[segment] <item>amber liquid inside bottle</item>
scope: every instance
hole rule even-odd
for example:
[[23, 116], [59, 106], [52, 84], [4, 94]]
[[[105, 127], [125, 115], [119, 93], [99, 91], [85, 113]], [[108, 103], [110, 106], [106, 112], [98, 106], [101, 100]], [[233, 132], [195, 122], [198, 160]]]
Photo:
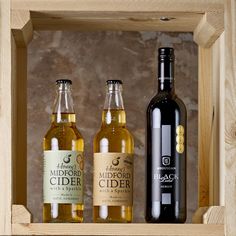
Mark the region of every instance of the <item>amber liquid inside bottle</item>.
[[[44, 150], [52, 150], [51, 144], [52, 139], [55, 138], [58, 140], [58, 150], [70, 150], [84, 152], [84, 141], [81, 135], [77, 129], [75, 123], [75, 114], [71, 113], [60, 113], [60, 122], [57, 122], [58, 118], [58, 114], [53, 113], [52, 116], [52, 121], [51, 126], [44, 138], [43, 146]], [[43, 207], [43, 221], [46, 223], [50, 223], [83, 222], [83, 211], [84, 207], [83, 204], [71, 204], [51, 203], [46, 203]], [[80, 164], [83, 165], [83, 162]], [[83, 169], [83, 166], [80, 167]]]
[[[94, 139], [94, 152], [98, 153], [102, 152], [100, 143], [102, 139], [106, 138], [109, 142], [108, 151], [110, 153], [126, 153], [133, 154], [133, 139], [130, 133], [126, 128], [126, 117], [124, 109], [110, 109], [108, 110], [104, 110], [102, 116], [102, 123], [101, 130], [97, 134]], [[132, 221], [132, 206], [94, 206], [94, 210], [93, 212], [94, 218], [94, 222], [113, 223], [127, 223]], [[107, 211], [107, 216], [105, 219], [101, 217], [101, 211]]]

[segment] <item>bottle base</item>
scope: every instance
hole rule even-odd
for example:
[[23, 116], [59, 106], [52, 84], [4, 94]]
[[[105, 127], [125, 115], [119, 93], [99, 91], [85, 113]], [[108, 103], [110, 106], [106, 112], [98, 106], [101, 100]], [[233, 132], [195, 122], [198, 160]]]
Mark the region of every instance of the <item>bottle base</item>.
[[156, 219], [152, 218], [154, 219], [146, 219], [146, 223], [155, 223], [159, 224], [157, 223], [162, 224], [182, 224], [186, 222], [186, 220], [184, 219], [176, 219], [178, 220], [166, 219], [167, 220], [163, 219]]
[[83, 223], [83, 219], [81, 220], [59, 220], [55, 219], [53, 220], [44, 220], [43, 223]]
[[170, 215], [166, 215], [161, 217], [161, 216], [157, 218], [150, 216], [146, 216], [145, 219], [147, 223], [153, 223], [170, 224], [182, 224], [186, 222], [186, 216], [184, 216], [174, 217]]
[[102, 219], [97, 219], [92, 222], [97, 223], [132, 223], [132, 221], [123, 220], [109, 219], [104, 219], [106, 220]]

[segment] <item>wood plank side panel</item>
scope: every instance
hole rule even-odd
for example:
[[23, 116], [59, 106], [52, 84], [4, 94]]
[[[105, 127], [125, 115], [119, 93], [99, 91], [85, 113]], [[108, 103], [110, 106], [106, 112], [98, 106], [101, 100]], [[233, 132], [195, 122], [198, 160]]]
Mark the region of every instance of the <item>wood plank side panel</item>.
[[13, 183], [12, 181], [13, 189], [13, 203], [27, 205], [27, 138], [26, 134], [27, 126], [27, 49], [24, 47], [18, 47], [13, 36], [12, 37], [11, 43], [12, 45], [12, 68], [14, 68], [14, 71], [12, 71], [12, 82], [14, 83], [13, 90], [13, 119], [12, 117], [13, 125], [12, 133], [13, 139], [13, 177]]
[[1, 152], [0, 157], [1, 164], [0, 165], [0, 184], [1, 188], [0, 195], [0, 236], [5, 234], [10, 235], [11, 233], [11, 192], [12, 194], [11, 187], [11, 167], [12, 163], [11, 159], [12, 155], [12, 136], [11, 132], [12, 126], [12, 108], [11, 85], [12, 87], [11, 78], [11, 60], [10, 37], [10, 2], [7, 0], [1, 0], [0, 3], [0, 141], [0, 148]]
[[223, 9], [223, 0], [159, 0], [98, 0], [100, 1], [94, 0], [56, 0], [12, 0], [12, 9], [20, 9], [34, 11], [43, 11], [47, 10], [49, 11], [53, 10], [64, 11], [114, 11], [118, 12], [121, 11], [131, 11], [129, 12], [138, 11], [142, 12], [151, 11], [157, 11], [161, 12], [166, 11], [195, 12], [216, 11]]
[[198, 110], [198, 154], [199, 157], [198, 162], [198, 169], [199, 171], [198, 176], [198, 180], [199, 190], [198, 192], [199, 198], [198, 197], [199, 207], [209, 206], [210, 202], [209, 196], [210, 180], [210, 172], [209, 174], [210, 167], [210, 163], [213, 155], [212, 150], [212, 135], [213, 129], [212, 125], [213, 121], [213, 110], [212, 87], [212, 48], [206, 49], [199, 46], [199, 52], [198, 56], [199, 60], [199, 82], [198, 88], [199, 94], [198, 101], [199, 105]]
[[224, 140], [224, 118], [225, 114], [224, 105], [224, 96], [225, 68], [225, 64], [224, 39], [225, 37], [223, 32], [222, 34], [217, 40], [212, 47], [212, 78], [213, 86], [212, 84], [213, 91], [212, 95], [213, 95], [214, 118], [213, 127], [213, 154], [210, 165], [213, 168], [210, 168], [210, 202], [214, 205], [220, 205], [224, 206], [224, 191], [225, 171], [225, 161], [224, 147], [225, 149]]
[[226, 0], [225, 3], [225, 68], [226, 73], [225, 78], [225, 169], [226, 172], [225, 187], [226, 223], [226, 236], [236, 236], [236, 225], [235, 221], [236, 217], [236, 4], [235, 0]]
[[[152, 11], [148, 12], [104, 12], [106, 11], [94, 12], [91, 11], [87, 12], [80, 11], [74, 12], [51, 11], [45, 11], [43, 12], [31, 12], [31, 17], [35, 30], [75, 30], [86, 31], [109, 30], [138, 31], [144, 30], [148, 30], [171, 31], [190, 32], [194, 30], [203, 15], [199, 13], [183, 12], [156, 12]], [[165, 21], [159, 20], [164, 16], [171, 20]]]
[[115, 235], [126, 236], [133, 236], [131, 235], [142, 236], [146, 235], [153, 236], [224, 236], [224, 226], [220, 224], [216, 225], [210, 224], [209, 225], [203, 224], [99, 224], [87, 224], [89, 223], [81, 224], [49, 224], [40, 224], [34, 223], [32, 224], [12, 224], [13, 234], [18, 235], [70, 235], [92, 235], [96, 236], [100, 235], [109, 236]]
[[220, 38], [220, 75], [219, 96], [219, 125], [219, 175], [219, 193], [220, 191], [219, 200], [219, 205], [224, 206], [225, 206], [225, 33], [224, 31]]
[[221, 149], [224, 149], [224, 131], [222, 128], [224, 117], [223, 118], [224, 112], [224, 94], [222, 90], [224, 81], [224, 74], [223, 76], [224, 68], [224, 51], [222, 54], [222, 43], [224, 43], [224, 34], [222, 34], [215, 42], [212, 47], [212, 95], [213, 111], [212, 138], [212, 153], [210, 161], [210, 167], [209, 171], [210, 175], [210, 191], [209, 195], [210, 199], [210, 205], [220, 205], [220, 201], [223, 206], [222, 191], [222, 183], [224, 180], [224, 162], [221, 167], [220, 165], [224, 159], [224, 154]]

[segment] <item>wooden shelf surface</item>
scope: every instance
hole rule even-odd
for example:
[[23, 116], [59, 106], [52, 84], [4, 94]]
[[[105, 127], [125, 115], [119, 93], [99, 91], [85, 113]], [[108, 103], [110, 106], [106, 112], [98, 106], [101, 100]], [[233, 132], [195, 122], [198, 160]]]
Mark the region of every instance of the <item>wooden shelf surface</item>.
[[12, 231], [13, 235], [106, 235], [104, 236], [118, 235], [122, 236], [129, 235], [134, 235], [165, 236], [224, 236], [224, 225], [220, 224], [216, 225], [196, 224], [147, 224], [143, 223], [119, 224], [97, 224], [93, 223], [71, 224], [64, 223], [66, 224], [57, 223], [59, 224], [45, 223], [30, 223], [28, 224], [19, 223], [15, 224], [12, 224]]
[[[104, 236], [113, 235], [118, 235], [123, 236], [128, 235], [171, 236], [224, 236], [224, 226], [223, 224], [224, 220], [224, 208], [222, 207], [216, 206], [208, 208], [200, 209], [196, 212], [194, 221], [196, 224], [153, 224], [139, 223], [123, 224], [85, 223], [78, 224], [74, 223], [31, 223], [31, 214], [25, 206], [21, 205], [12, 205], [12, 234], [17, 235], [106, 235]], [[197, 223], [208, 223], [206, 224], [199, 224]]]

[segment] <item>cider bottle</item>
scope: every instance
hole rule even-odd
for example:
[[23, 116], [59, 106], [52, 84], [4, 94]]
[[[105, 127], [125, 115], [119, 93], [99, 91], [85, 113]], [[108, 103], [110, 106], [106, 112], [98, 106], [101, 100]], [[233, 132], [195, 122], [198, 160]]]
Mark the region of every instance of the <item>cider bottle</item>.
[[44, 138], [43, 145], [44, 150], [43, 197], [43, 221], [47, 223], [54, 223], [83, 222], [83, 179], [84, 159], [83, 155], [84, 147], [84, 141], [80, 133], [76, 127], [76, 116], [74, 111], [71, 87], [72, 83], [71, 80], [57, 80], [57, 94], [51, 118], [51, 126]]
[[94, 165], [93, 188], [93, 212], [94, 222], [113, 223], [126, 223], [132, 221], [133, 188], [133, 155], [134, 145], [132, 136], [126, 127], [126, 116], [123, 103], [122, 92], [122, 82], [119, 80], [107, 80], [106, 96], [103, 113], [102, 114], [102, 123], [100, 131], [97, 134], [94, 139]]

